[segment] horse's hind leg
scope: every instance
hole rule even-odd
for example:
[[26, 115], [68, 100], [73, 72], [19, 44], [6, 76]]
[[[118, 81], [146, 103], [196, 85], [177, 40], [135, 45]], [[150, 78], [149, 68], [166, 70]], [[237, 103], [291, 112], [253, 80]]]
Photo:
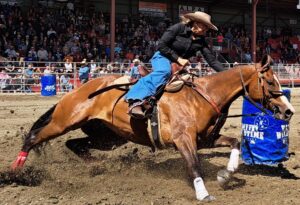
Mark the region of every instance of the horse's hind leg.
[[229, 161], [226, 169], [223, 169], [219, 171], [217, 177], [219, 184], [223, 187], [229, 182], [233, 173], [238, 169], [239, 161], [240, 147], [240, 143], [236, 138], [228, 137], [223, 135], [219, 135], [219, 137], [215, 142], [215, 147], [224, 146], [230, 146], [231, 148], [231, 152]]
[[52, 121], [44, 127], [37, 130], [31, 130], [25, 138], [21, 151], [18, 156], [15, 162], [13, 163], [12, 168], [13, 170], [17, 169], [22, 168], [27, 158], [29, 152], [34, 146], [46, 141], [47, 141], [58, 136], [62, 135], [65, 129], [61, 126]]

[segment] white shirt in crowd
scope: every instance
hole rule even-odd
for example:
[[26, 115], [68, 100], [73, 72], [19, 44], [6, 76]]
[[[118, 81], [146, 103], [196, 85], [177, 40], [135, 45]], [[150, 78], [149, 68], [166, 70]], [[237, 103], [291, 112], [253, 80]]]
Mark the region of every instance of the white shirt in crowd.
[[95, 73], [95, 72], [97, 68], [96, 63], [91, 63], [90, 66], [91, 69], [90, 70], [91, 73]]
[[52, 72], [49, 66], [47, 66], [44, 71], [44, 75], [51, 75], [52, 73]]
[[65, 71], [68, 72], [73, 72], [72, 63], [67, 63], [67, 61], [64, 65], [65, 67]]

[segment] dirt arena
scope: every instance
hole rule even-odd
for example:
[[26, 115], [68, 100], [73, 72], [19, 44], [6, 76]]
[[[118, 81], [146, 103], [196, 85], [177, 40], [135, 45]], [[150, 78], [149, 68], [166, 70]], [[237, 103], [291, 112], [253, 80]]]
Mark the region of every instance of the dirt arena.
[[[37, 205], [44, 204], [64, 204], [80, 205], [97, 204], [126, 205], [134, 204], [159, 205], [170, 204], [174, 205], [197, 204], [203, 204], [195, 199], [195, 193], [187, 178], [186, 170], [183, 161], [178, 153], [174, 149], [152, 152], [149, 148], [130, 143], [121, 146], [110, 151], [103, 151], [95, 149], [89, 150], [96, 160], [91, 162], [85, 162], [66, 147], [65, 143], [70, 139], [85, 137], [80, 130], [70, 132], [50, 142], [40, 156], [31, 151], [26, 165], [26, 169], [17, 176], [10, 176], [9, 167], [19, 152], [22, 144], [22, 133], [30, 128], [32, 124], [43, 113], [59, 100], [59, 96], [51, 97], [43, 97], [36, 95], [0, 95], [0, 204], [33, 204]], [[283, 204], [293, 205], [300, 204], [300, 180], [295, 179], [300, 176], [300, 89], [293, 89], [291, 101], [297, 111], [290, 124], [290, 142], [289, 151], [291, 155], [290, 160], [283, 163], [287, 170], [274, 168], [250, 167], [243, 165], [242, 160], [239, 172], [235, 175], [235, 179], [228, 190], [224, 190], [218, 186], [216, 179], [217, 172], [227, 164], [230, 153], [229, 148], [206, 149], [198, 152], [200, 154], [207, 188], [210, 194], [216, 197], [216, 201], [209, 203], [213, 205], [270, 204], [270, 205]], [[241, 118], [229, 118], [222, 130], [222, 133], [240, 138], [241, 128]], [[231, 107], [230, 114], [241, 114], [241, 99], [238, 99]]]

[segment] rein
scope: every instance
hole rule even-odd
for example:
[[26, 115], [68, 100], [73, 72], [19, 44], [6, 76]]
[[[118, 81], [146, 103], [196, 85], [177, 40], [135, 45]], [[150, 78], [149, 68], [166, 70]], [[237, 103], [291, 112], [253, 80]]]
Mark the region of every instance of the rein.
[[124, 91], [128, 91], [128, 89], [124, 89], [120, 87], [132, 85], [135, 83], [125, 83], [123, 84], [116, 84], [105, 87], [96, 91], [92, 93], [88, 96], [88, 99], [90, 99], [96, 96], [112, 89], [118, 89]]
[[[243, 95], [246, 100], [247, 100], [254, 106], [262, 112], [267, 115], [269, 115], [267, 109], [259, 105], [250, 97], [248, 92], [246, 89], [246, 88], [242, 73], [242, 71], [241, 67], [239, 71], [240, 75], [241, 83], [245, 94]], [[262, 80], [263, 76], [263, 74], [261, 73], [259, 73], [259, 77], [258, 75], [260, 81], [259, 82], [262, 88], [263, 95], [263, 99], [266, 101], [269, 101], [269, 97], [265, 94], [264, 88], [264, 84]], [[248, 117], [260, 115], [257, 113], [252, 113], [250, 114], [245, 114], [231, 115], [227, 116], [227, 118], [242, 117]], [[276, 94], [280, 95], [283, 95], [283, 92], [277, 91], [278, 93]], [[274, 92], [270, 90], [269, 90], [269, 92]], [[264, 71], [266, 71], [265, 69]]]
[[[263, 113], [268, 114], [267, 109], [266, 109], [263, 107], [258, 105], [249, 95], [248, 91], [246, 89], [245, 84], [242, 73], [242, 69], [241, 68], [239, 69], [240, 73], [240, 77], [243, 89], [244, 89], [244, 94], [245, 92], [244, 96], [248, 101], [258, 109], [263, 112]], [[265, 98], [265, 94], [263, 90], [263, 94]], [[260, 76], [259, 78], [261, 78]]]
[[219, 116], [223, 115], [222, 114], [222, 113], [216, 102], [208, 95], [202, 90], [200, 86], [199, 86], [193, 82], [193, 78], [192, 81], [187, 81], [183, 80], [184, 83], [189, 86], [194, 90], [208, 102], [214, 109], [218, 115]]

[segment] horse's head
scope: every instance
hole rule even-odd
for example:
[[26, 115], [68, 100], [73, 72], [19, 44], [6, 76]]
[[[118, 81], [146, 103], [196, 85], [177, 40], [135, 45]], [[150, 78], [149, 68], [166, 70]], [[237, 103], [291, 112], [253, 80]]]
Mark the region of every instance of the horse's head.
[[284, 95], [278, 78], [271, 68], [270, 64], [272, 60], [271, 57], [266, 55], [262, 60], [262, 61], [255, 66], [258, 73], [258, 81], [252, 82], [249, 87], [249, 93], [250, 97], [257, 101], [261, 101], [263, 106], [268, 109], [274, 112], [276, 118], [288, 121], [290, 120], [295, 111], [295, 110]]

